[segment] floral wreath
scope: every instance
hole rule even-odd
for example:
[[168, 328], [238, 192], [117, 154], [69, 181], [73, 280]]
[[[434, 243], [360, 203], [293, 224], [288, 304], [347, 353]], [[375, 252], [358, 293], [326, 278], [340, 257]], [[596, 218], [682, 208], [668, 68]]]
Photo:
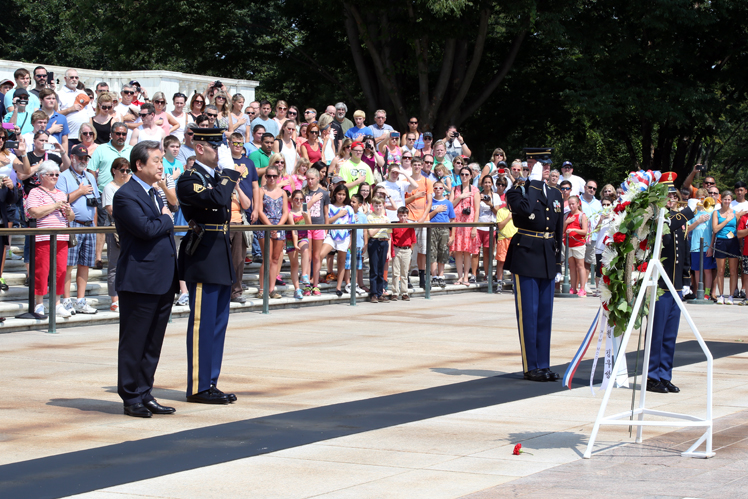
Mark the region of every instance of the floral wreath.
[[[630, 174], [621, 186], [625, 192], [613, 207], [607, 235], [604, 240], [605, 248], [602, 255], [602, 281], [601, 300], [609, 325], [614, 327], [614, 336], [619, 337], [624, 333], [633, 312], [633, 301], [640, 291], [642, 281], [641, 276], [646, 271], [656, 233], [657, 216], [661, 208], [666, 207], [668, 190], [667, 185], [659, 183], [661, 172], [641, 170]], [[633, 327], [640, 328], [642, 317], [648, 314], [648, 302], [645, 301]], [[669, 226], [664, 225], [664, 233], [669, 233]], [[658, 296], [664, 292], [658, 288]]]

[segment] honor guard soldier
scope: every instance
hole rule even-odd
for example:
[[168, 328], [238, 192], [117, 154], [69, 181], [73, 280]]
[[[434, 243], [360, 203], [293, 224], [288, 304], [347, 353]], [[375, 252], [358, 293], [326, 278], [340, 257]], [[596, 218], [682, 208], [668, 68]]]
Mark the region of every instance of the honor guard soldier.
[[671, 233], [662, 236], [662, 264], [675, 289], [678, 293], [678, 298], [672, 295], [662, 279], [659, 280], [659, 287], [666, 291], [657, 301], [655, 306], [646, 391], [662, 393], [676, 393], [681, 390], [671, 382], [674, 353], [681, 313], [676, 299], [682, 299], [683, 272], [689, 249], [686, 239], [687, 222], [695, 217], [693, 211], [687, 207], [680, 211], [675, 211], [680, 200], [680, 195], [673, 184], [677, 176], [674, 172], [662, 173], [660, 183], [668, 185], [667, 220]]
[[531, 174], [526, 182], [520, 180], [507, 192], [506, 197], [517, 233], [512, 237], [504, 266], [514, 274], [515, 301], [524, 374], [524, 378], [533, 381], [556, 381], [560, 376], [550, 370], [550, 348], [552, 317], [555, 282], [560, 275], [562, 258], [561, 251], [563, 228], [563, 199], [560, 191], [546, 184], [550, 171], [552, 148], [524, 148]]
[[186, 172], [179, 179], [176, 189], [178, 198], [185, 217], [191, 229], [180, 245], [178, 258], [180, 279], [186, 281], [189, 293], [190, 313], [187, 334], [187, 402], [212, 404], [227, 404], [236, 400], [236, 395], [223, 393], [216, 387], [221, 368], [234, 272], [232, 267], [228, 225], [231, 217], [230, 206], [232, 193], [240, 176], [240, 172], [236, 171], [228, 146], [222, 145], [223, 129], [213, 128], [195, 128], [193, 138], [196, 159], [193, 169]]

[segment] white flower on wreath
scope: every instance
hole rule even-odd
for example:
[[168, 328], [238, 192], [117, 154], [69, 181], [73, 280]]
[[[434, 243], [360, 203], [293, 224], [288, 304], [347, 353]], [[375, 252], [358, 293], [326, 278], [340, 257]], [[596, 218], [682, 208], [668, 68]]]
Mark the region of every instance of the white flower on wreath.
[[636, 260], [641, 261], [643, 261], [645, 257], [645, 251], [641, 249], [638, 249], [635, 254]]
[[603, 285], [601, 291], [601, 301], [604, 302], [608, 303], [612, 296], [612, 294], [610, 290], [607, 285]]
[[603, 267], [608, 267], [611, 262], [617, 255], [617, 251], [610, 246], [607, 246], [603, 252], [602, 257], [602, 263]]
[[622, 196], [622, 202], [631, 201], [639, 194], [639, 190], [635, 187], [631, 186], [633, 187], [628, 189]]

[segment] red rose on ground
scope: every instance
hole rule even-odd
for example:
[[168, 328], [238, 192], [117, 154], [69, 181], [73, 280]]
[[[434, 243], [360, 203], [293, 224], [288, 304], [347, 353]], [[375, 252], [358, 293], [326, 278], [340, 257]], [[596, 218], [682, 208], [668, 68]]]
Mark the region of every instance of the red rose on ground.
[[513, 455], [520, 455], [522, 445], [520, 444], [516, 444], [513, 451]]
[[648, 241], [645, 239], [640, 242], [639, 247], [642, 250], [646, 250], [648, 247]]
[[608, 275], [603, 275], [603, 280], [606, 285], [610, 285], [611, 281]]
[[640, 272], [646, 272], [647, 268], [647, 262], [644, 262], [638, 266], [637, 269]]
[[617, 244], [622, 244], [624, 241], [625, 243], [626, 235], [620, 232], [616, 232], [613, 237], [614, 242]]

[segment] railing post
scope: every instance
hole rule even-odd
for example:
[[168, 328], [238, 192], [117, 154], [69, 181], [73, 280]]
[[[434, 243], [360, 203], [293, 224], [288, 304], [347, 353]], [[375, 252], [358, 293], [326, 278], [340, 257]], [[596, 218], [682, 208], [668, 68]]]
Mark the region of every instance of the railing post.
[[431, 282], [431, 237], [430, 237], [432, 228], [430, 226], [426, 228], [426, 259], [425, 280], [425, 298], [430, 300]]
[[[56, 266], [57, 238], [57, 234], [50, 234], [50, 263], [49, 267], [50, 271], [49, 280], [50, 284], [49, 295], [49, 320], [48, 333], [52, 334], [56, 334], [56, 301], [57, 297], [56, 292]], [[32, 278], [30, 275], [30, 282]]]
[[[494, 247], [494, 226], [492, 225], [489, 229], [489, 244], [488, 251], [489, 255], [487, 275], [486, 274], [487, 282], [487, 292], [492, 295], [493, 291], [493, 269]], [[484, 252], [484, 259], [486, 258], [485, 251]]]
[[355, 227], [351, 230], [350, 257], [350, 305], [355, 307], [357, 295], [356, 293], [357, 285], [357, 230]]
[[35, 272], [35, 235], [29, 236], [29, 252], [30, 256], [29, 263], [29, 274], [28, 278], [29, 282], [29, 290], [28, 301], [29, 299], [28, 312], [30, 314], [34, 312], [35, 292], [35, 282], [34, 278]]
[[262, 287], [263, 285], [263, 303], [262, 314], [269, 314], [269, 278], [270, 280], [269, 272], [270, 250], [270, 229], [264, 229], [264, 239], [263, 244], [264, 248], [263, 263], [262, 262], [264, 273]]

